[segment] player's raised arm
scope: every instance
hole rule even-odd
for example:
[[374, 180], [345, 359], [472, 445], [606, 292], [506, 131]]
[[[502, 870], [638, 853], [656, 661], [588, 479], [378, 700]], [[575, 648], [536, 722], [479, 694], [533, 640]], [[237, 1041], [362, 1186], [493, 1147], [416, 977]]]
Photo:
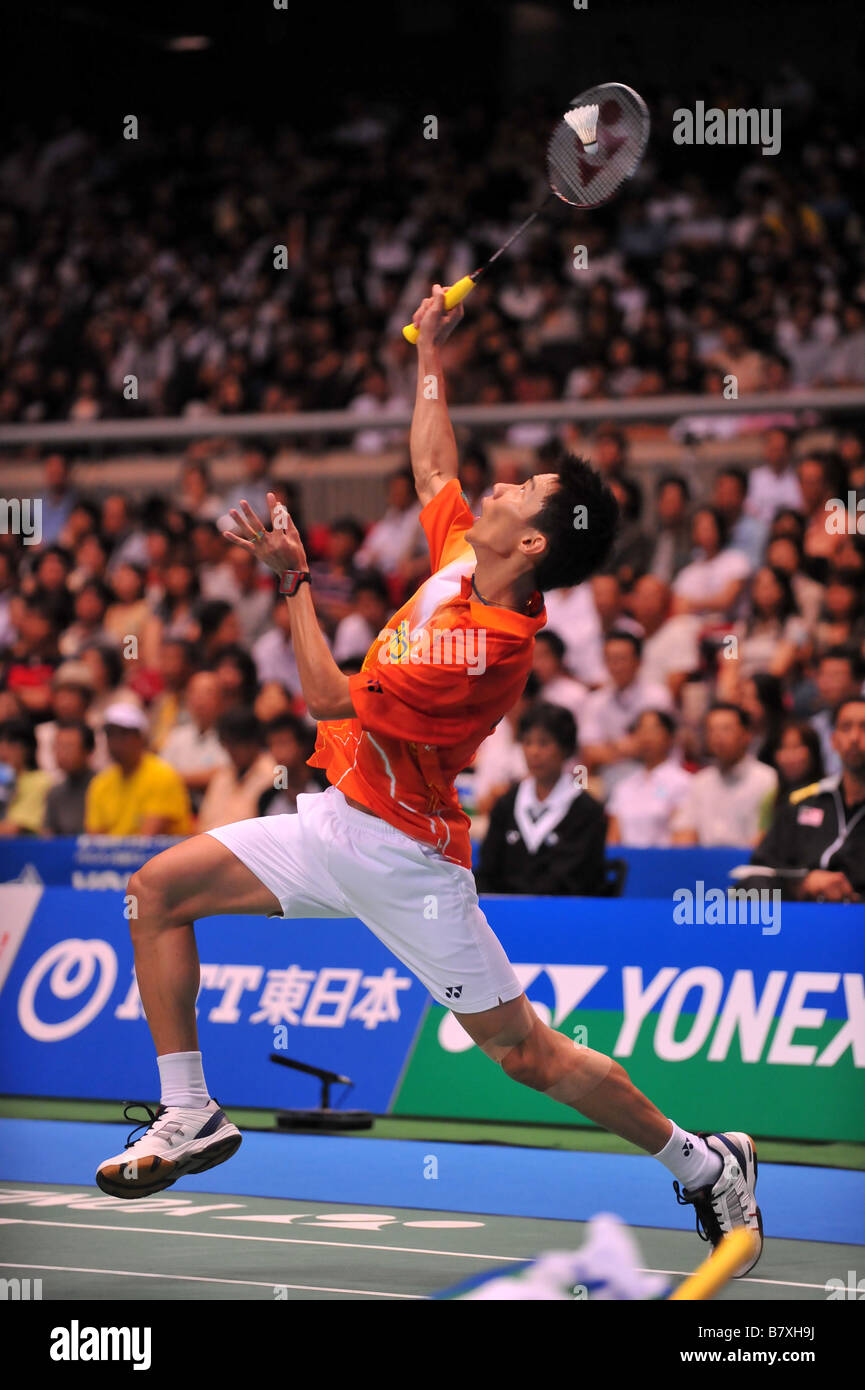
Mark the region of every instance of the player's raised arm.
[[309, 571], [300, 536], [290, 517], [272, 492], [267, 497], [274, 528], [269, 532], [248, 503], [241, 500], [242, 513], [232, 508], [231, 513], [238, 533], [225, 532], [226, 539], [250, 552], [280, 576], [280, 590], [291, 604], [291, 627], [292, 643], [305, 702], [312, 719], [328, 720], [352, 717], [354, 713], [348, 679], [337, 666], [320, 629], [308, 585]]
[[456, 442], [448, 412], [440, 346], [462, 317], [463, 309], [461, 303], [447, 314], [444, 309], [444, 289], [435, 284], [431, 298], [425, 299], [413, 317], [413, 323], [419, 329], [417, 390], [410, 437], [410, 454], [418, 496], [424, 505], [432, 499], [448, 481], [458, 475], [458, 461]]

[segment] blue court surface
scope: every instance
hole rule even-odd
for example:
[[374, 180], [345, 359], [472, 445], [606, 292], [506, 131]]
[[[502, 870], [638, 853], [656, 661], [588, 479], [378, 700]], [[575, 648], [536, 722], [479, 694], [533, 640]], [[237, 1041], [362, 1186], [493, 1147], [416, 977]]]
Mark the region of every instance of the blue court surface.
[[[440, 1142], [245, 1132], [242, 1147], [228, 1164], [182, 1182], [184, 1192], [209, 1193], [231, 1191], [239, 1195], [317, 1202], [495, 1214], [544, 1220], [584, 1222], [599, 1211], [613, 1211], [630, 1224], [673, 1230], [693, 1230], [693, 1211], [676, 1203], [670, 1176], [657, 1162], [638, 1156]], [[778, 1238], [856, 1245], [865, 1244], [865, 1172], [765, 1163], [760, 1165], [758, 1195], [767, 1229]], [[129, 1125], [2, 1119], [0, 1123], [0, 1181], [93, 1186], [95, 1169], [102, 1159], [122, 1149]], [[436, 1159], [437, 1178], [424, 1177], [429, 1156]]]

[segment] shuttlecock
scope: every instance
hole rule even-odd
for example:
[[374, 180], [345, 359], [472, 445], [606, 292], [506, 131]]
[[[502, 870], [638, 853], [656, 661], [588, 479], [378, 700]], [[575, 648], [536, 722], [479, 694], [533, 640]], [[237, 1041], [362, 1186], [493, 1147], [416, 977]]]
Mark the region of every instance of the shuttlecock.
[[583, 145], [586, 154], [592, 155], [596, 152], [598, 147], [596, 138], [599, 107], [594, 104], [570, 109], [564, 114], [564, 120], [576, 133]]

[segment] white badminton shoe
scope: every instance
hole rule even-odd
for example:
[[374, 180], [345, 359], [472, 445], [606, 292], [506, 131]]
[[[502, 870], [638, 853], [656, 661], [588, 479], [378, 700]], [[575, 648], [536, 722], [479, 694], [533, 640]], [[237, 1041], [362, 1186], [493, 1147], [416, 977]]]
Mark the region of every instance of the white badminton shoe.
[[[124, 1107], [124, 1118], [131, 1120], [136, 1117], [128, 1113], [130, 1109], [141, 1108], [147, 1112], [148, 1119], [135, 1126], [128, 1136], [124, 1152], [105, 1160], [96, 1171], [96, 1182], [102, 1191], [115, 1197], [131, 1200], [150, 1196], [172, 1185], [182, 1176], [202, 1172], [225, 1161], [235, 1153], [242, 1141], [241, 1133], [228, 1119], [216, 1101], [211, 1099], [205, 1108], [164, 1107], [161, 1103], [155, 1112], [145, 1103], [130, 1103]], [[132, 1136], [143, 1126], [146, 1132], [134, 1142]]]
[[700, 1238], [717, 1248], [723, 1238], [736, 1228], [745, 1227], [753, 1233], [755, 1251], [737, 1271], [735, 1277], [741, 1277], [756, 1265], [762, 1252], [763, 1242], [762, 1216], [755, 1195], [758, 1168], [756, 1149], [749, 1135], [739, 1132], [711, 1133], [700, 1132], [700, 1136], [722, 1160], [722, 1170], [714, 1184], [691, 1190], [680, 1190], [678, 1182], [673, 1183], [678, 1203], [693, 1205], [696, 1215], [696, 1229]]

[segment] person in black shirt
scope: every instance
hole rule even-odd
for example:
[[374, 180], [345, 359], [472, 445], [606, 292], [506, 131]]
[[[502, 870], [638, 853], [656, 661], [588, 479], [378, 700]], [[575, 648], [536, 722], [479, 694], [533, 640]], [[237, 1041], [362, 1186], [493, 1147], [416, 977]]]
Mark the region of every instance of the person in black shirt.
[[577, 729], [572, 713], [559, 706], [541, 703], [533, 706], [521, 720], [518, 734], [530, 774], [493, 804], [488, 831], [481, 850], [477, 879], [479, 892], [548, 895], [602, 895], [604, 890], [604, 858], [606, 819], [602, 806], [584, 790], [573, 772], [565, 769], [576, 751]]
[[838, 902], [865, 902], [865, 695], [848, 697], [837, 706], [833, 720], [832, 746], [840, 757], [842, 772], [793, 792], [779, 805], [765, 838], [752, 855], [751, 863], [784, 870], [808, 869], [807, 876], [792, 885], [792, 891], [799, 899]]

